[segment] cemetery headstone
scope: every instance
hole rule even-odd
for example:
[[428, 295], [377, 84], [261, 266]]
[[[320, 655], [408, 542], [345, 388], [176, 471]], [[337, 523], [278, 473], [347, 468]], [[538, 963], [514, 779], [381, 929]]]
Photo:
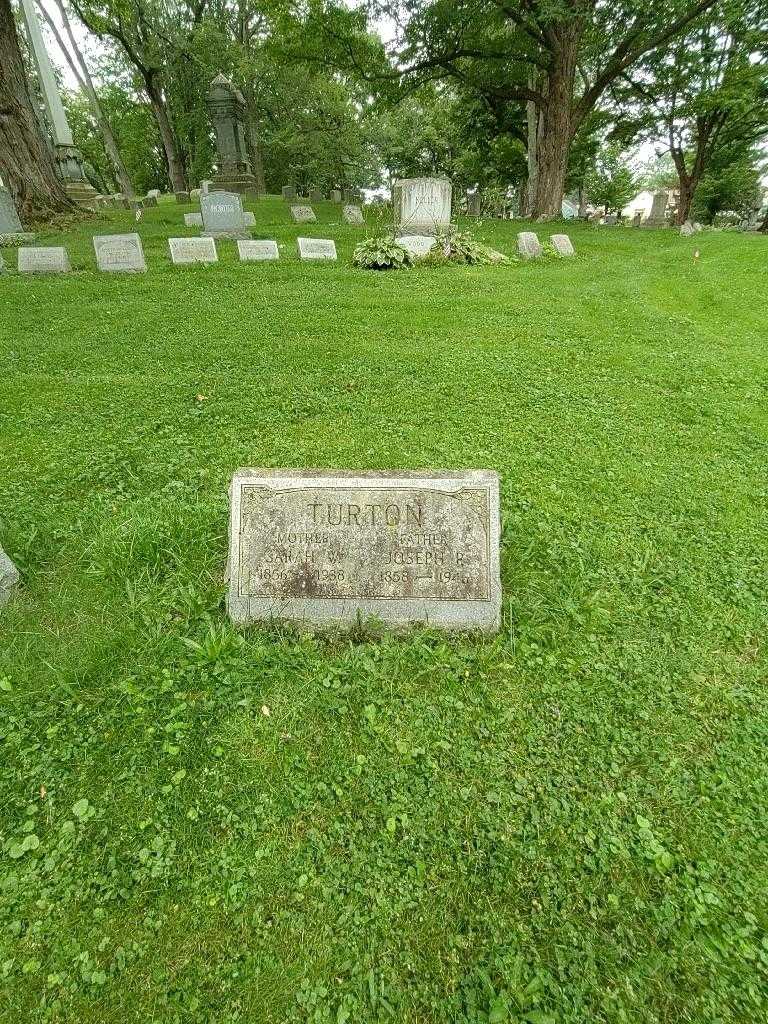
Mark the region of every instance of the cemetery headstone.
[[643, 220], [643, 215], [642, 211], [636, 211], [633, 217], [632, 223], [633, 227], [641, 227]]
[[337, 260], [337, 255], [335, 244], [333, 240], [306, 238], [299, 237], [297, 241], [300, 258], [306, 260]]
[[662, 226], [666, 224], [666, 212], [669, 200], [667, 191], [662, 190], [653, 195], [651, 211], [648, 218], [645, 222], [647, 226]]
[[560, 256], [566, 257], [575, 256], [575, 251], [569, 236], [564, 234], [554, 234], [550, 236], [550, 241], [555, 250]]
[[518, 254], [525, 259], [534, 259], [540, 257], [543, 251], [538, 238], [535, 232], [520, 232], [517, 236], [517, 246]]
[[499, 482], [497, 473], [480, 470], [433, 472], [367, 472], [324, 470], [241, 469], [235, 473], [231, 488], [228, 613], [238, 624], [271, 619], [287, 619], [319, 626], [354, 624], [372, 617], [394, 626], [424, 623], [448, 629], [498, 630], [500, 621], [501, 591], [499, 569]]
[[310, 202], [320, 202], [324, 201], [325, 197], [324, 192], [320, 189], [310, 189], [309, 196]]
[[210, 186], [214, 183], [210, 180], [203, 180], [200, 184], [200, 191], [201, 195], [207, 195], [210, 190]]
[[215, 179], [216, 185], [228, 191], [243, 194], [257, 185], [256, 180], [252, 172], [246, 141], [246, 102], [240, 90], [223, 75], [219, 74], [212, 82], [206, 98], [206, 106], [215, 131], [217, 154], [217, 171]]
[[395, 241], [416, 258], [422, 258], [430, 252], [436, 243], [436, 239], [434, 236], [422, 235], [406, 235], [396, 237]]
[[24, 231], [10, 192], [0, 185], [0, 244], [12, 244], [16, 242], [34, 240], [34, 235]]
[[239, 194], [216, 191], [201, 196], [200, 203], [205, 235], [215, 238], [249, 238], [243, 215], [242, 199]]
[[199, 202], [202, 193], [201, 189], [197, 188], [190, 191], [190, 200], [193, 202]]
[[171, 258], [174, 265], [217, 262], [218, 258], [215, 241], [212, 237], [197, 237], [193, 238], [168, 238]]
[[467, 216], [477, 218], [481, 216], [481, 195], [479, 191], [475, 191], [474, 193], [467, 193]]
[[288, 200], [295, 199], [297, 194], [295, 186], [290, 185], [282, 186], [282, 199]]
[[254, 213], [250, 211], [244, 211], [243, 216], [243, 221], [246, 227], [251, 227], [255, 226], [256, 222], [256, 218]]
[[143, 205], [145, 208], [158, 206], [158, 201], [157, 197], [148, 195], [143, 199]]
[[0, 253], [0, 274], [1, 274], [6, 271], [5, 270], [5, 265], [3, 257], [1, 251]]
[[344, 223], [357, 226], [363, 226], [365, 222], [362, 210], [359, 205], [345, 204], [342, 211]]
[[680, 227], [680, 235], [684, 237], [688, 237], [692, 236], [695, 232], [694, 227], [690, 220], [686, 220]]
[[135, 233], [123, 234], [94, 236], [93, 241], [98, 269], [107, 272], [145, 272], [147, 269], [140, 236]]
[[184, 191], [180, 191], [175, 193], [175, 199], [178, 204], [189, 204], [191, 200], [189, 192]]
[[335, 189], [330, 191], [330, 201], [337, 204], [341, 204], [343, 198], [342, 191], [338, 189]]
[[184, 218], [185, 226], [190, 227], [203, 227], [203, 221], [202, 214], [198, 212], [184, 214]]
[[152, 189], [147, 192], [147, 198], [152, 198], [159, 199], [161, 194], [159, 189]]
[[4, 550], [0, 546], [0, 607], [6, 604], [19, 583], [20, 577], [18, 570], [13, 562]]
[[240, 260], [245, 262], [252, 261], [266, 261], [279, 259], [279, 252], [277, 242], [273, 240], [241, 240], [237, 242], [239, 256]]
[[17, 264], [19, 273], [65, 273], [70, 271], [71, 267], [67, 252], [64, 247], [22, 247], [18, 249]]
[[314, 211], [310, 206], [302, 205], [295, 205], [290, 207], [290, 210], [294, 223], [312, 223], [316, 222], [316, 217]]
[[609, 214], [604, 217], [604, 224], [610, 226], [615, 226], [617, 223], [617, 215], [613, 214]]
[[418, 234], [432, 235], [450, 230], [452, 185], [447, 179], [427, 178], [414, 178], [395, 181], [393, 193], [395, 232], [399, 234], [419, 235]]

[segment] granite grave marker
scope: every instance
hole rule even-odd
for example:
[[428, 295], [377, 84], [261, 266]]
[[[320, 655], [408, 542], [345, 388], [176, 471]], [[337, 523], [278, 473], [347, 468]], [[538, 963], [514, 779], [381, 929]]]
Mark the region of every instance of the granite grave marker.
[[294, 205], [289, 208], [294, 222], [297, 223], [312, 223], [316, 222], [316, 217], [314, 211], [310, 206], [304, 205]]
[[218, 262], [218, 257], [215, 241], [212, 237], [200, 237], [190, 238], [168, 238], [171, 259], [174, 265]]
[[335, 244], [334, 240], [307, 238], [299, 237], [297, 241], [300, 258], [310, 260], [337, 260], [337, 255]]
[[525, 259], [535, 259], [542, 255], [542, 247], [535, 232], [520, 232], [517, 236], [517, 244], [518, 254]]
[[239, 257], [242, 262], [256, 261], [266, 261], [279, 259], [279, 252], [277, 242], [273, 240], [241, 240], [237, 242]]
[[438, 232], [447, 232], [450, 228], [452, 187], [448, 179], [428, 178], [414, 178], [396, 180], [393, 190], [393, 197], [395, 232], [400, 234], [417, 235], [434, 235]]
[[550, 241], [555, 250], [560, 256], [566, 257], [575, 256], [575, 251], [568, 235], [562, 234], [554, 234], [550, 236]]
[[365, 222], [362, 210], [359, 205], [345, 204], [342, 211], [344, 223], [357, 226], [363, 226]]
[[99, 270], [109, 272], [145, 272], [147, 268], [140, 236], [136, 233], [94, 236], [93, 241], [97, 264]]
[[203, 235], [214, 238], [249, 238], [250, 234], [246, 229], [243, 213], [242, 199], [239, 194], [220, 191], [215, 191], [201, 196], [200, 201], [204, 230]]
[[17, 264], [19, 273], [65, 273], [71, 271], [71, 267], [67, 252], [64, 247], [22, 247], [18, 249]]

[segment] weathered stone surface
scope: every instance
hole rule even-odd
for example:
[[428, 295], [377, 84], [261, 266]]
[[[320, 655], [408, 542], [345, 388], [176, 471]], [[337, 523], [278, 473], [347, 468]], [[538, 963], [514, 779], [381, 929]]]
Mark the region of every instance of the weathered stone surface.
[[0, 253], [0, 273], [3, 273], [6, 269], [3, 257], [1, 251]]
[[310, 189], [309, 196], [310, 202], [323, 202], [325, 198], [325, 194], [322, 190], [317, 188]]
[[447, 232], [450, 228], [452, 187], [448, 179], [426, 178], [415, 178], [396, 180], [393, 190], [393, 200], [395, 233], [413, 235], [434, 235], [439, 232]]
[[495, 630], [499, 627], [500, 611], [498, 475], [489, 471], [387, 473], [326, 470], [275, 470], [241, 469], [234, 475], [231, 491], [228, 610], [234, 622], [247, 622], [275, 618], [320, 625], [348, 624], [374, 617], [397, 627], [424, 622], [441, 628]]
[[294, 205], [289, 208], [294, 222], [297, 223], [312, 223], [316, 222], [316, 217], [314, 211], [310, 206], [302, 205]]
[[663, 226], [666, 222], [666, 212], [669, 201], [669, 195], [665, 189], [654, 194], [650, 213], [645, 223], [648, 226]]
[[361, 207], [357, 205], [347, 204], [343, 206], [342, 212], [344, 223], [357, 226], [363, 226], [365, 222], [363, 213]]
[[161, 194], [160, 189], [152, 189], [147, 192], [147, 198], [152, 198], [159, 199]]
[[64, 247], [20, 247], [18, 251], [17, 264], [19, 273], [63, 273], [71, 271], [71, 267], [67, 252]]
[[332, 240], [298, 237], [297, 241], [300, 258], [308, 260], [312, 259], [319, 260], [337, 260], [336, 243]]
[[338, 189], [335, 189], [330, 191], [330, 201], [337, 204], [341, 204], [343, 199], [342, 191]]
[[690, 220], [686, 220], [680, 228], [679, 232], [681, 236], [686, 237], [690, 237], [695, 233], [695, 229], [693, 225]]
[[214, 239], [209, 237], [198, 237], [196, 238], [168, 238], [171, 258], [174, 265], [197, 263], [210, 263], [219, 261]]
[[575, 256], [575, 251], [569, 236], [564, 234], [554, 234], [550, 236], [550, 241], [555, 250], [561, 256], [566, 257]]
[[157, 207], [158, 203], [157, 197], [153, 196], [147, 195], [142, 202], [144, 208]]
[[199, 202], [202, 192], [202, 190], [198, 188], [190, 190], [190, 200], [193, 202]]
[[255, 226], [256, 222], [256, 218], [254, 213], [249, 211], [243, 211], [243, 222], [246, 227], [251, 227]]
[[422, 235], [402, 235], [395, 238], [396, 242], [404, 248], [416, 258], [422, 258], [429, 253], [436, 243], [436, 239], [434, 236]]
[[517, 244], [518, 254], [525, 259], [533, 259], [542, 256], [542, 247], [535, 232], [520, 232], [517, 236]]
[[237, 242], [239, 257], [241, 261], [262, 261], [275, 260], [279, 259], [279, 252], [277, 242], [273, 240], [242, 240]]
[[202, 194], [200, 199], [202, 220], [206, 236], [214, 238], [249, 238], [251, 234], [247, 231], [243, 213], [242, 199], [239, 194], [220, 191], [213, 191], [206, 194]]
[[178, 204], [186, 204], [190, 203], [190, 196], [189, 192], [184, 191], [180, 191], [175, 193], [175, 199]]
[[14, 563], [0, 546], [0, 607], [7, 603], [20, 581], [20, 575]]
[[109, 272], [145, 272], [147, 269], [140, 237], [137, 233], [94, 236], [93, 241], [98, 269]]
[[203, 227], [203, 221], [202, 214], [197, 212], [184, 214], [184, 218], [185, 226], [190, 227]]
[[283, 199], [288, 200], [295, 199], [297, 194], [295, 186], [291, 185], [287, 185], [282, 187], [282, 195]]
[[466, 197], [467, 201], [467, 216], [478, 218], [481, 214], [481, 192], [477, 191], [471, 193], [468, 192]]
[[618, 221], [617, 215], [613, 214], [609, 214], [604, 217], [603, 221], [605, 225], [609, 226], [613, 226], [617, 225]]
[[19, 216], [10, 193], [8, 190], [0, 186], [0, 234], [18, 234], [23, 232], [23, 230]]
[[217, 153], [217, 170], [215, 184], [231, 192], [243, 194], [257, 185], [251, 168], [246, 140], [246, 102], [240, 90], [223, 75], [219, 74], [212, 82], [206, 98], [206, 106], [215, 130]]

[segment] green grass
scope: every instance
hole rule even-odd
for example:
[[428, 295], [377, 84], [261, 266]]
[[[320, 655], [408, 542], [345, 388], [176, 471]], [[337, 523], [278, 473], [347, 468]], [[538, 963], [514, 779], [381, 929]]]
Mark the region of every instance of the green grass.
[[[89, 236], [102, 230], [131, 230], [131, 214], [112, 211], [67, 236], [41, 235], [41, 243], [67, 243], [75, 272], [64, 278], [0, 278], [0, 542], [24, 572], [20, 596], [0, 613], [0, 1020], [92, 1023], [470, 1022], [701, 1024], [763, 1021], [768, 1013], [766, 614], [768, 535], [766, 528], [768, 237], [570, 227], [577, 259], [481, 268], [434, 268], [379, 275], [350, 268], [352, 248], [363, 230], [339, 225], [338, 208], [320, 203], [318, 226], [291, 226], [286, 203], [260, 201], [256, 234], [284, 245], [279, 265], [238, 264], [234, 243], [221, 243], [219, 266], [172, 268], [166, 246], [185, 208], [161, 204], [140, 225], [150, 271], [141, 277], [97, 274]], [[504, 627], [498, 638], [310, 636], [288, 629], [231, 629], [223, 613], [228, 479], [240, 465], [497, 469], [502, 479]], [[300, 264], [294, 252], [297, 233], [336, 238], [338, 264]], [[477, 237], [510, 254], [519, 224], [484, 222]]]

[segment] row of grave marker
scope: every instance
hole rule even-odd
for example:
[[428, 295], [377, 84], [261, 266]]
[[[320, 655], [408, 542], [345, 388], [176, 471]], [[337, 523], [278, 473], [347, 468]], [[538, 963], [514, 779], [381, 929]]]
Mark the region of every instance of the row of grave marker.
[[[342, 209], [342, 215], [345, 223], [356, 226], [364, 226], [365, 222], [363, 212], [359, 206], [345, 205]], [[317, 219], [314, 211], [311, 206], [291, 206], [290, 211], [295, 223], [315, 223]], [[205, 227], [205, 221], [203, 212], [184, 213], [185, 227]], [[238, 216], [241, 225], [233, 227], [236, 231], [240, 227], [247, 228], [256, 226], [256, 219], [255, 214], [249, 211], [242, 211]]]

